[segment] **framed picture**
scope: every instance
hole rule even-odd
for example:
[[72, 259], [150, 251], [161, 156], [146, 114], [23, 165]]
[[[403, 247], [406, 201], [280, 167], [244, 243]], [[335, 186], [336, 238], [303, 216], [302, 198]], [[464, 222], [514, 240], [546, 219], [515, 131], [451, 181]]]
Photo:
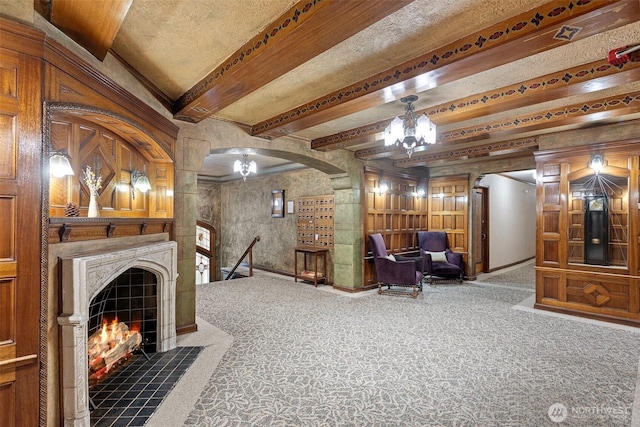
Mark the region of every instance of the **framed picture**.
[[288, 202], [287, 200], [287, 214], [293, 214], [294, 212], [294, 202], [293, 200], [289, 200]]
[[284, 217], [284, 190], [272, 190], [272, 217], [280, 218]]

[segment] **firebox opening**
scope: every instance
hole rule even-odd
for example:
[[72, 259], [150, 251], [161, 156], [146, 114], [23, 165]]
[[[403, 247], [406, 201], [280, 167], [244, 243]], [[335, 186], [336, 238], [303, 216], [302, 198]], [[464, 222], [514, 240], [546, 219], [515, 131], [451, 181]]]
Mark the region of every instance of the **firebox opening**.
[[155, 274], [139, 268], [132, 268], [124, 272], [110, 283], [94, 297], [89, 306], [88, 338], [101, 330], [105, 324], [110, 325], [115, 321], [124, 323], [129, 330], [136, 331], [140, 333], [144, 351], [148, 353], [156, 352], [157, 342], [158, 305], [157, 298], [157, 286], [158, 280]]

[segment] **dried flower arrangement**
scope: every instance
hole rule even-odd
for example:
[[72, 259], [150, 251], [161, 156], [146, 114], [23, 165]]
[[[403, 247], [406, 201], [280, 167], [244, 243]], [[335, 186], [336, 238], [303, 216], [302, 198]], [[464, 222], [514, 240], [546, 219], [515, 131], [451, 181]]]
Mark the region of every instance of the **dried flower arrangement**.
[[90, 166], [86, 166], [86, 167], [83, 171], [83, 180], [90, 190], [92, 196], [98, 196], [98, 192], [101, 187], [102, 175], [96, 175], [94, 171], [92, 170]]

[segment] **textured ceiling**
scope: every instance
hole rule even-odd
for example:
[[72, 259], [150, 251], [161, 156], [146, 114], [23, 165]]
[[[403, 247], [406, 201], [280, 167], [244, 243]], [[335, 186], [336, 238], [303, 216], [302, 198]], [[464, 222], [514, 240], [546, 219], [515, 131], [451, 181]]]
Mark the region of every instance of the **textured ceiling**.
[[[349, 149], [360, 159], [385, 159], [398, 167], [442, 166], [444, 158], [462, 162], [482, 162], [484, 157], [464, 154], [474, 147], [492, 159], [532, 156], [538, 134], [591, 125], [598, 122], [636, 120], [640, 115], [640, 52], [636, 52], [626, 64], [613, 68], [606, 59], [609, 51], [624, 46], [640, 44], [640, 2], [636, 0], [551, 0], [334, 0], [241, 0], [119, 0], [129, 6], [109, 51], [135, 71], [179, 119], [195, 122], [216, 118], [237, 123], [253, 135], [271, 139], [287, 134], [318, 150]], [[438, 127], [439, 143], [413, 153], [410, 163], [402, 149], [380, 148], [384, 124], [404, 112], [400, 97], [417, 93], [416, 111], [424, 110]], [[207, 160], [203, 174], [221, 177], [231, 173], [222, 165], [232, 163], [233, 153]], [[506, 145], [488, 147], [495, 141], [521, 141], [529, 138], [520, 152]], [[84, 0], [51, 0], [53, 7], [60, 2], [72, 3], [82, 10]], [[265, 168], [282, 167], [281, 160], [265, 160]], [[107, 13], [100, 20], [116, 19]]]

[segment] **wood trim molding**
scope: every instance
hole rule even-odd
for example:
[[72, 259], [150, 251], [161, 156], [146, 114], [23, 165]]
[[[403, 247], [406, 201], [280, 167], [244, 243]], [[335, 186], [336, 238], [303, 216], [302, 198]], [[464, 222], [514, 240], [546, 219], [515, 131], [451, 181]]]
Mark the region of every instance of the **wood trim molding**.
[[48, 218], [42, 222], [48, 226], [47, 234], [45, 241], [49, 244], [113, 238], [119, 237], [145, 235], [165, 233], [170, 233], [173, 223], [173, 219], [155, 218], [95, 218], [75, 217], [61, 218], [58, 217], [54, 218]]

